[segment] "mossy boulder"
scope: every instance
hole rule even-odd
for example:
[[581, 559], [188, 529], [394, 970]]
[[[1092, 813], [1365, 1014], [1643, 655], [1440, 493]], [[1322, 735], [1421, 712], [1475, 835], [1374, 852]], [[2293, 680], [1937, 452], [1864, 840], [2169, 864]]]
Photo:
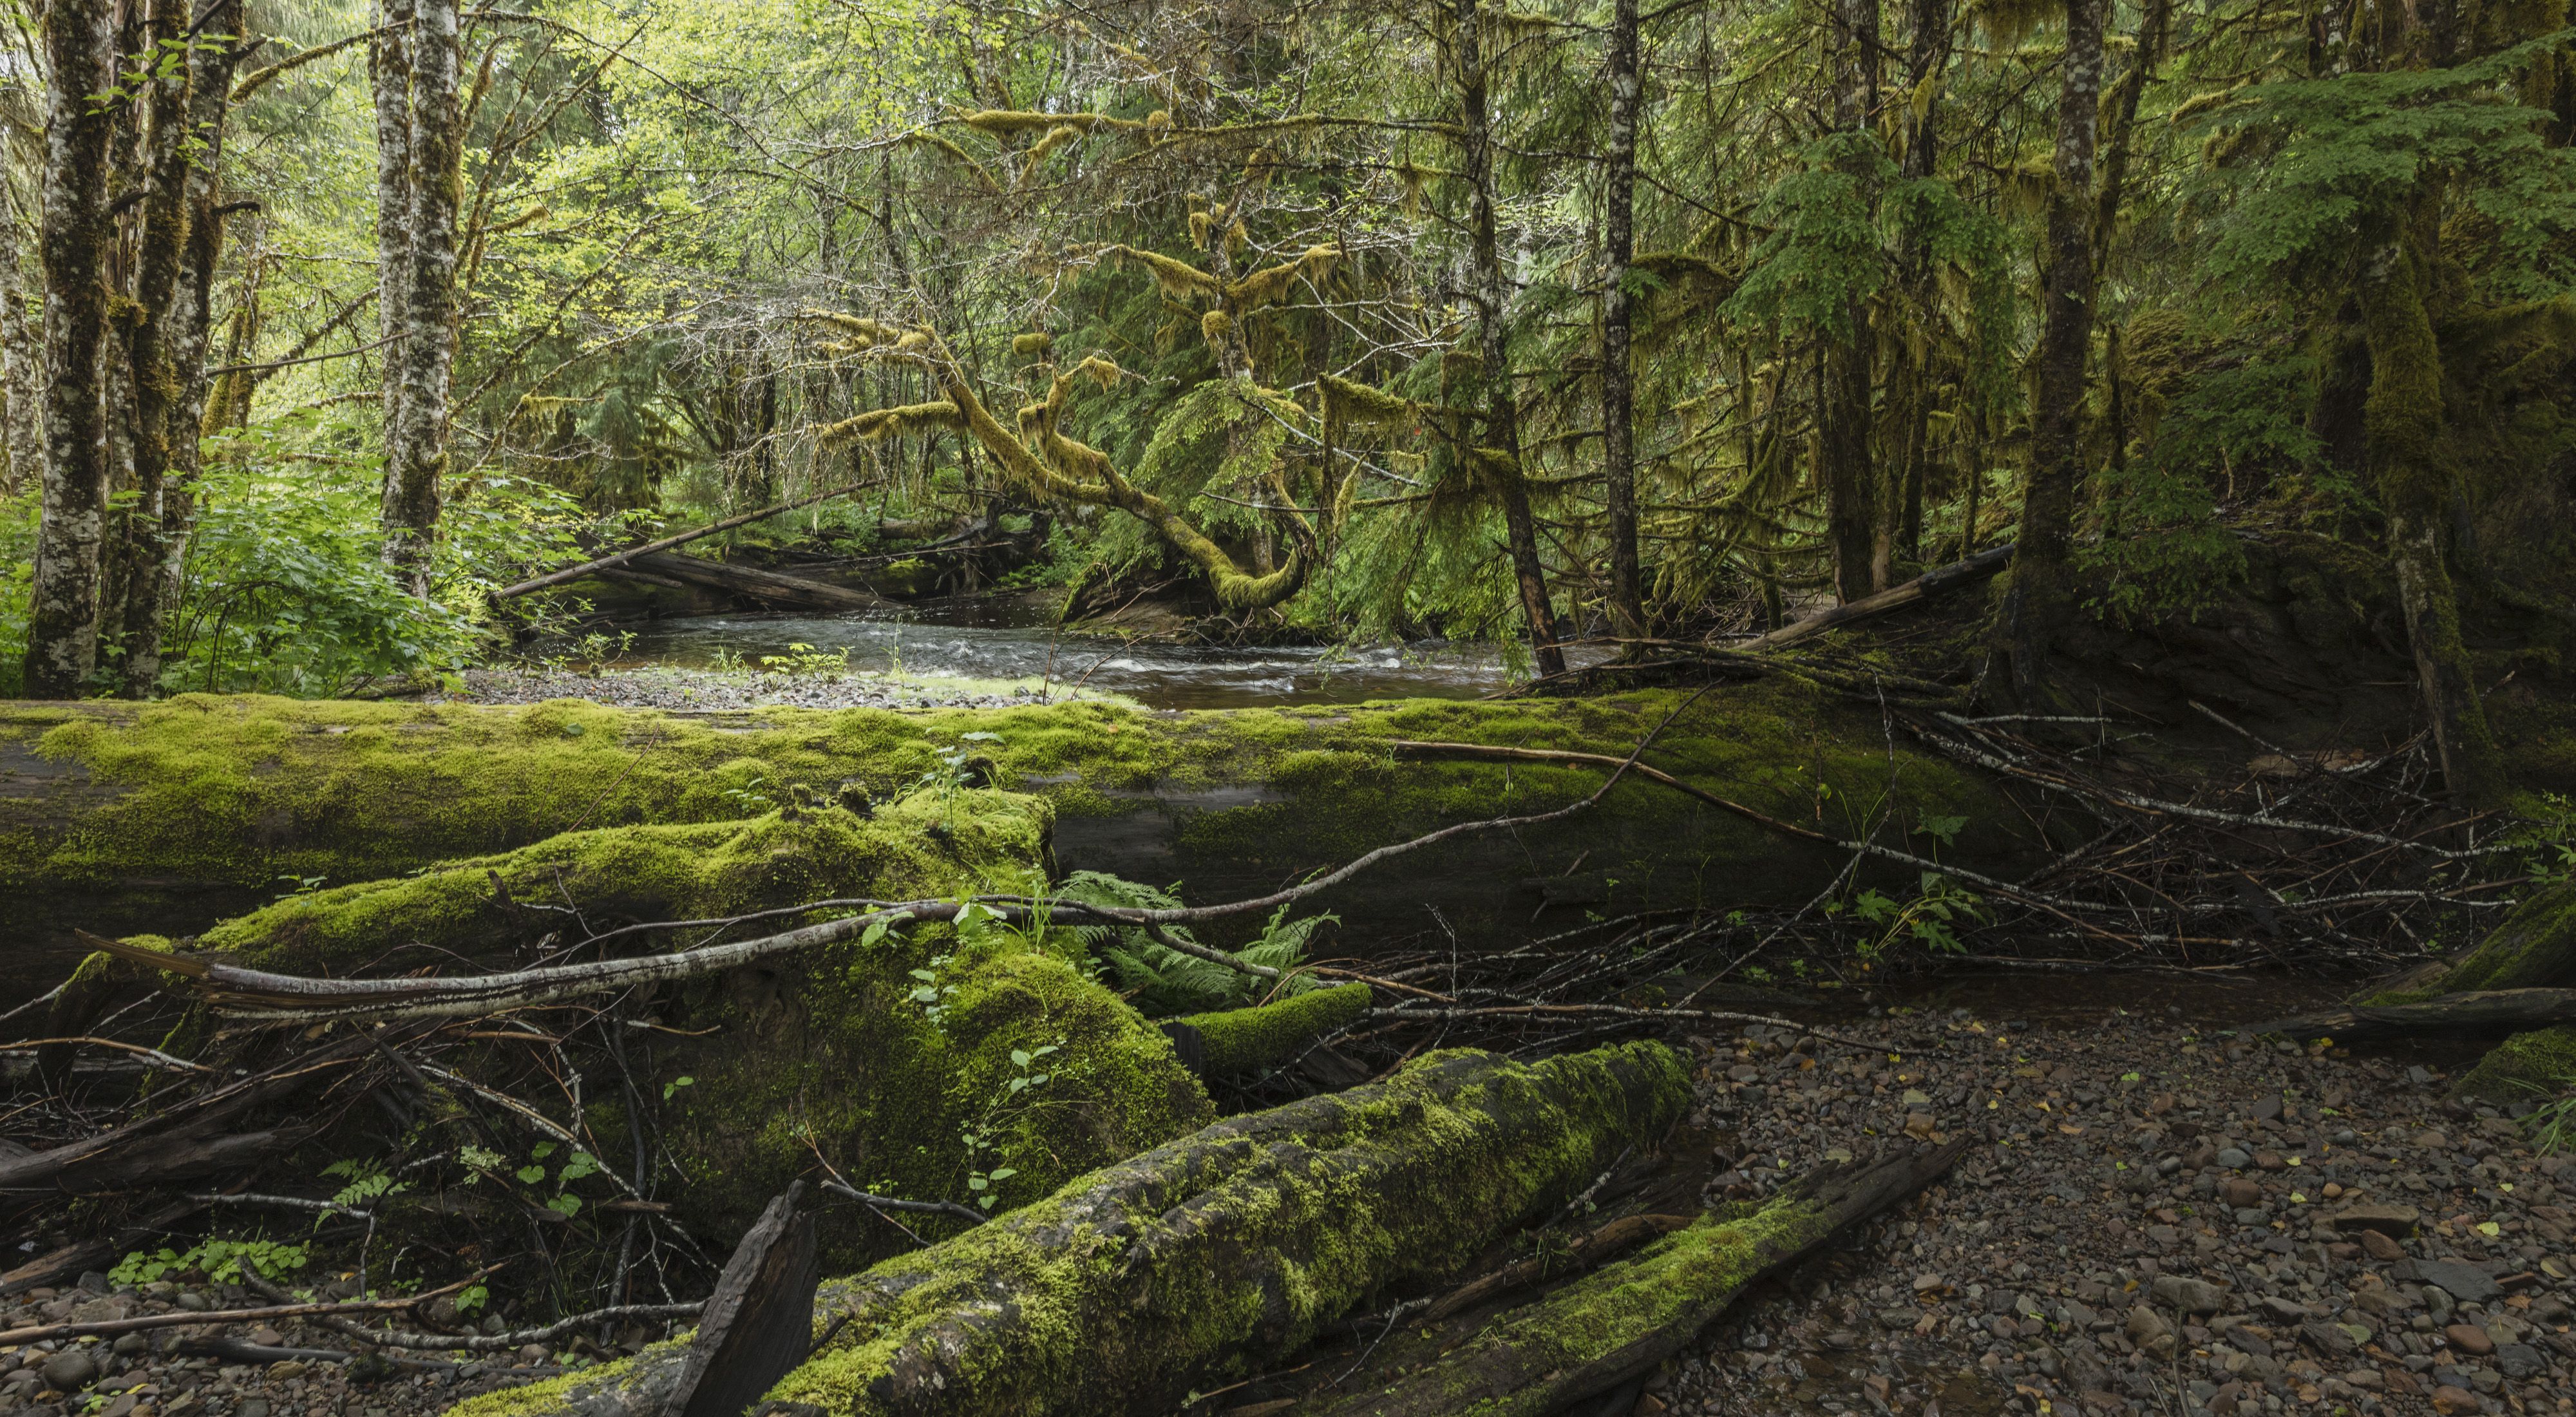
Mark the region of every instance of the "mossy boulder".
[[[1390, 739], [1443, 739], [1624, 754], [1661, 723], [1651, 762], [1758, 810], [1846, 836], [1885, 816], [1902, 835], [1954, 816], [1967, 824], [1942, 857], [2002, 875], [2045, 859], [2045, 848], [1985, 778], [1889, 736], [1881, 714], [1784, 680], [1721, 687], [1688, 704], [1672, 690], [1529, 702], [1428, 701], [1177, 713], [1090, 702], [977, 710], [792, 710], [686, 717], [565, 700], [524, 707], [368, 704], [186, 695], [161, 703], [0, 706], [0, 891], [31, 902], [19, 930], [46, 930], [51, 917], [95, 931], [201, 929], [224, 892], [271, 890], [280, 876], [362, 881], [518, 847], [577, 828], [732, 821], [803, 793], [890, 796], [942, 771], [942, 755], [963, 746], [995, 763], [995, 784], [1040, 794], [1055, 808], [1061, 861], [1155, 883], [1183, 880], [1196, 901], [1253, 892], [1441, 825], [1560, 807], [1600, 785], [1593, 767], [1400, 758]], [[1635, 780], [1580, 817], [1515, 834], [1473, 834], [1356, 880], [1318, 903], [1358, 928], [1381, 918], [1413, 927], [1432, 903], [1459, 929], [1502, 941], [1557, 926], [1515, 882], [1564, 870], [1584, 856], [1622, 862], [1607, 906], [1797, 904], [1833, 878], [1846, 856]]]
[[2373, 1006], [2417, 1003], [2442, 995], [2473, 991], [2576, 986], [2576, 880], [2544, 888], [2523, 901], [2471, 951], [2444, 967], [2411, 973], [2395, 986], [2377, 989], [2358, 1002]]
[[[772, 1400], [814, 1404], [832, 1417], [904, 1413], [953, 1417], [1170, 1411], [1194, 1387], [1220, 1386], [1243, 1368], [1276, 1360], [1389, 1286], [1452, 1274], [1513, 1228], [1565, 1200], [1626, 1146], [1651, 1144], [1688, 1105], [1689, 1079], [1681, 1057], [1659, 1043], [1638, 1042], [1521, 1065], [1467, 1050], [1423, 1056], [1384, 1082], [1226, 1120], [1073, 1182], [1043, 1201], [821, 1289], [816, 1323], [834, 1325], [833, 1342], [778, 1385]], [[674, 1342], [619, 1363], [463, 1403], [453, 1417], [512, 1417], [655, 1409], [686, 1350]]]
[[2453, 1085], [2454, 1094], [2500, 1105], [2546, 1101], [2576, 1084], [2576, 1026], [2562, 1026], [2514, 1034], [2492, 1049]]
[[[961, 934], [946, 924], [898, 929], [871, 945], [853, 941], [628, 997], [620, 1013], [658, 1023], [626, 1044], [657, 1130], [689, 1182], [670, 1197], [683, 1223], [705, 1236], [735, 1236], [791, 1179], [812, 1173], [818, 1153], [857, 1184], [909, 1198], [1017, 1202], [1044, 1195], [1068, 1178], [1190, 1131], [1214, 1115], [1208, 1098], [1161, 1032], [1096, 980], [1068, 934], [1033, 939], [989, 923]], [[1051, 811], [1041, 799], [993, 790], [923, 790], [863, 818], [840, 806], [769, 812], [748, 821], [590, 829], [419, 874], [300, 895], [214, 926], [196, 944], [249, 968], [308, 975], [395, 972], [433, 962], [506, 970], [525, 961], [516, 948], [547, 932], [571, 936], [632, 921], [722, 918], [829, 898], [935, 899], [975, 890], [1023, 890], [1039, 879]], [[825, 1257], [847, 1268], [890, 1251], [900, 1234], [845, 1208], [823, 1234]], [[603, 1087], [581, 1121], [602, 1158], [625, 1159], [635, 1121], [617, 1090]], [[703, 930], [627, 940], [629, 951], [703, 941]], [[792, 915], [736, 929], [731, 938], [784, 929], [814, 916]], [[978, 1193], [969, 1178], [1009, 1171]], [[928, 1234], [959, 1223], [932, 1216]]]

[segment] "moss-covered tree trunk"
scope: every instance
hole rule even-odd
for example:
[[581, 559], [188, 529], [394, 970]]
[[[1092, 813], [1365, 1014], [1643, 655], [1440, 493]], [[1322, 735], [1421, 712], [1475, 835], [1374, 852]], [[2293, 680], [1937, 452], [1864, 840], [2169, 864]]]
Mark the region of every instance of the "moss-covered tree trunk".
[[1642, 87], [1638, 0], [1614, 0], [1608, 59], [1610, 98], [1604, 180], [1604, 279], [1601, 350], [1603, 461], [1610, 567], [1608, 609], [1614, 634], [1629, 640], [1643, 639], [1647, 633], [1641, 592], [1635, 474], [1632, 344], [1633, 302], [1628, 287], [1634, 242], [1637, 126]]
[[[1157, 1414], [1251, 1366], [1271, 1364], [1390, 1284], [1456, 1272], [1499, 1237], [1578, 1190], [1624, 1147], [1650, 1145], [1686, 1107], [1690, 1088], [1681, 1058], [1659, 1043], [1635, 1043], [1523, 1065], [1474, 1051], [1427, 1055], [1384, 1082], [1223, 1121], [1072, 1183], [1048, 1199], [847, 1280], [826, 1283], [816, 1303], [817, 1328], [838, 1324], [831, 1343], [769, 1394], [774, 1401], [814, 1404], [831, 1417]], [[686, 1347], [673, 1342], [606, 1369], [464, 1404], [454, 1417], [650, 1410], [679, 1372]]]
[[1488, 81], [1493, 36], [1486, 34], [1486, 8], [1481, 0], [1454, 0], [1454, 42], [1460, 95], [1460, 127], [1464, 174], [1469, 196], [1471, 299], [1476, 309], [1487, 445], [1494, 457], [1471, 456], [1466, 460], [1491, 481], [1505, 520], [1509, 552], [1537, 666], [1542, 675], [1564, 671], [1523, 465], [1508, 316], [1510, 287], [1499, 250], [1495, 161], [1497, 145], [1492, 129]]
[[2472, 666], [2460, 633], [2459, 610], [2446, 555], [2444, 529], [2456, 488], [2442, 448], [2443, 400], [2441, 356], [2427, 305], [2427, 243], [2409, 228], [2427, 223], [2431, 216], [2409, 211], [2364, 259], [2358, 290], [2372, 370], [2365, 411], [2369, 466], [2387, 524], [2388, 543], [2422, 695], [2440, 763], [2454, 802], [2468, 808], [2492, 807], [2502, 803], [2509, 785], [2474, 682]]
[[[1828, 338], [1823, 353], [1819, 414], [1822, 464], [1837, 600], [1846, 604], [1882, 588], [1887, 565], [1879, 553], [1880, 503], [1873, 452], [1876, 348], [1868, 299], [1855, 296], [1840, 312], [1841, 328]], [[1834, 7], [1834, 117], [1836, 127], [1856, 139], [1872, 129], [1878, 100], [1880, 27], [1879, 0], [1836, 0]], [[1862, 186], [1864, 203], [1874, 203], [1876, 147], [1855, 147], [1847, 152], [1846, 165]]]
[[379, 299], [400, 299], [398, 358], [386, 362], [390, 376], [399, 365], [399, 389], [385, 467], [382, 516], [386, 558], [418, 593], [426, 593], [429, 558], [440, 506], [455, 347], [457, 244], [463, 129], [459, 90], [460, 37], [458, 0], [413, 0], [405, 64], [409, 98], [400, 189], [378, 192], [379, 201], [404, 204], [402, 290], [380, 292]]
[[2041, 338], [2037, 352], [2031, 457], [2016, 557], [1999, 625], [2017, 702], [2040, 702], [2048, 657], [2075, 609], [2070, 561], [2077, 486], [2082, 474], [2082, 425], [2087, 360], [2093, 320], [2092, 220], [2094, 213], [2094, 167], [2104, 55], [2104, 0], [2065, 0], [2066, 35], [2051, 198], [2047, 227]]
[[110, 147], [115, 125], [114, 109], [91, 98], [114, 88], [114, 8], [100, 0], [65, 0], [44, 11], [43, 34], [50, 73], [40, 250], [46, 290], [45, 441], [41, 518], [28, 613], [22, 692], [33, 698], [70, 699], [84, 694], [97, 667], [100, 576], [107, 498], [101, 371], [107, 340]]

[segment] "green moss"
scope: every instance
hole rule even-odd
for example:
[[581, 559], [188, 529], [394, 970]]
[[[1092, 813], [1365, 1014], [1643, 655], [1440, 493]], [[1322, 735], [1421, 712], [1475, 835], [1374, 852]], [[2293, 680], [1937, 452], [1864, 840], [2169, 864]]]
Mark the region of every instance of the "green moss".
[[[1435, 1354], [1393, 1353], [1387, 1366], [1413, 1368], [1398, 1384], [1396, 1406], [1476, 1417], [1543, 1417], [1570, 1396], [1548, 1380], [1665, 1341], [1677, 1347], [1780, 1258], [1822, 1239], [1827, 1228], [1819, 1206], [1810, 1198], [1776, 1202], [1740, 1219], [1711, 1215], [1562, 1287], [1537, 1302], [1504, 1313], [1459, 1344]], [[1341, 1403], [1317, 1405], [1328, 1414], [1363, 1410], [1381, 1395], [1373, 1392]], [[1407, 1388], [1438, 1388], [1437, 1404], [1405, 1400]]]
[[2537, 892], [2520, 903], [2509, 916], [2476, 947], [2431, 978], [2363, 1000], [2372, 1005], [2418, 1002], [2444, 994], [2483, 990], [2576, 986], [2576, 882], [2564, 882]]
[[[1064, 814], [1093, 817], [1145, 810], [1156, 797], [1250, 784], [1270, 789], [1271, 801], [1182, 814], [1177, 847], [1257, 869], [1343, 858], [1441, 823], [1562, 805], [1599, 785], [1599, 771], [1532, 764], [1397, 760], [1383, 745], [1390, 738], [1437, 738], [1623, 753], [1681, 702], [1672, 692], [1646, 691], [1600, 699], [1386, 704], [1167, 714], [1093, 703], [927, 712], [778, 710], [689, 720], [568, 700], [525, 707], [419, 706], [187, 695], [160, 704], [0, 709], [0, 748], [74, 770], [74, 792], [0, 802], [0, 890], [107, 889], [142, 881], [261, 887], [285, 875], [368, 880], [600, 826], [706, 823], [741, 818], [799, 785], [827, 793], [846, 781], [880, 797], [917, 783], [966, 732], [997, 735], [973, 746], [997, 762], [1003, 783], [1036, 790]], [[1656, 763], [1760, 809], [1841, 832], [1890, 795], [1902, 821], [1920, 812], [1967, 816], [1959, 859], [1992, 861], [2019, 850], [2003, 801], [1972, 774], [1886, 739], [1879, 718], [1785, 680], [1708, 693], [1665, 729], [1652, 754]], [[1641, 782], [1618, 788], [1585, 831], [1655, 869], [1807, 892], [1841, 860]]]
[[1358, 982], [1296, 994], [1268, 1004], [1236, 1010], [1190, 1015], [1174, 1020], [1196, 1029], [1202, 1040], [1204, 1069], [1213, 1076], [1247, 1073], [1276, 1067], [1292, 1059], [1314, 1039], [1344, 1027], [1366, 1014], [1374, 1001], [1370, 985]]
[[[967, 1416], [1048, 1411], [1146, 1410], [1295, 1348], [1386, 1285], [1451, 1273], [1516, 1224], [1571, 1195], [1623, 1146], [1661, 1133], [1688, 1103], [1689, 1085], [1681, 1058], [1658, 1043], [1637, 1043], [1523, 1065], [1467, 1051], [1427, 1055], [1385, 1082], [1223, 1122], [1074, 1182], [1042, 1201], [821, 1290], [817, 1326], [847, 1315], [831, 1344], [772, 1391], [774, 1400], [815, 1403], [835, 1417], [932, 1409]], [[522, 1417], [640, 1401], [669, 1370], [667, 1350], [528, 1400], [483, 1399], [456, 1410], [464, 1417]]]
[[2518, 1101], [2540, 1102], [2576, 1083], [2576, 1026], [2561, 1026], [2515, 1034], [2496, 1046], [2454, 1084], [2455, 1094], [2503, 1105]]
[[[944, 924], [898, 931], [869, 948], [852, 941], [720, 976], [666, 987], [629, 1005], [677, 1031], [638, 1041], [648, 1090], [684, 1075], [697, 1080], [665, 1101], [658, 1127], [691, 1183], [675, 1200], [682, 1221], [703, 1234], [736, 1235], [789, 1180], [812, 1174], [817, 1151], [857, 1184], [910, 1198], [971, 1200], [971, 1172], [1015, 1171], [985, 1193], [1010, 1204], [1044, 1195], [1067, 1178], [1191, 1130], [1213, 1115], [1209, 1100], [1160, 1032], [1066, 955], [1069, 945], [987, 927], [966, 943]], [[509, 946], [563, 927], [567, 907], [595, 929], [631, 920], [714, 918], [828, 898], [937, 899], [979, 889], [1025, 890], [1039, 874], [1051, 814], [1042, 799], [1001, 791], [924, 789], [863, 818], [839, 807], [768, 813], [747, 821], [590, 829], [416, 875], [299, 895], [213, 927], [199, 942], [251, 967], [306, 975], [401, 969], [425, 960], [477, 959], [498, 969], [522, 962]], [[846, 1267], [889, 1252], [901, 1233], [844, 1207], [824, 1234], [827, 1258]], [[632, 1122], [613, 1100], [587, 1114], [600, 1154], [620, 1156]], [[936, 976], [936, 1011], [915, 998], [917, 969]], [[787, 929], [792, 916], [756, 928]]]

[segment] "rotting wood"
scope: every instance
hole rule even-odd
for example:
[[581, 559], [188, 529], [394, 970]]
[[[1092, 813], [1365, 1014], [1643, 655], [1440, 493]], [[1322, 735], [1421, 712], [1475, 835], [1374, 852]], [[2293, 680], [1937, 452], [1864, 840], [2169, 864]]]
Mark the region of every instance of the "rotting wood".
[[1846, 1228], [1904, 1200], [1946, 1173], [1969, 1143], [1965, 1137], [1937, 1147], [1898, 1151], [1823, 1168], [1747, 1215], [1706, 1216], [1633, 1254], [1495, 1316], [1467, 1332], [1393, 1343], [1329, 1394], [1313, 1394], [1296, 1410], [1329, 1417], [1539, 1417], [1617, 1389], [1678, 1352], [1753, 1283], [1815, 1252]]
[[1421, 1324], [1437, 1323], [1485, 1305], [1554, 1276], [1588, 1269], [1617, 1255], [1695, 1223], [1693, 1216], [1664, 1214], [1643, 1214], [1618, 1217], [1576, 1238], [1563, 1252], [1522, 1260], [1467, 1283], [1435, 1301], [1418, 1317]]
[[810, 1322], [819, 1281], [815, 1222], [802, 1181], [774, 1200], [736, 1248], [707, 1302], [679, 1378], [663, 1409], [665, 1417], [736, 1417], [809, 1356], [814, 1338]]
[[624, 567], [636, 558], [660, 553], [714, 534], [879, 485], [881, 478], [868, 481], [838, 486], [827, 491], [757, 509], [513, 584], [491, 592], [494, 600], [507, 599], [568, 582], [609, 569]]
[[2016, 544], [2005, 543], [1870, 595], [1831, 608], [1730, 648], [1746, 653], [1779, 648], [1828, 630], [1881, 615], [1993, 577], [2010, 564]]
[[2576, 989], [2532, 988], [2456, 993], [2407, 1004], [2361, 1005], [2262, 1023], [2246, 1031], [2256, 1035], [2276, 1035], [2300, 1039], [2330, 1037], [2339, 1042], [2372, 1041], [2411, 1037], [2494, 1037], [2576, 1021]]
[[770, 603], [825, 610], [865, 610], [881, 607], [886, 602], [871, 594], [828, 583], [671, 552], [633, 554], [624, 564], [627, 568], [755, 598]]

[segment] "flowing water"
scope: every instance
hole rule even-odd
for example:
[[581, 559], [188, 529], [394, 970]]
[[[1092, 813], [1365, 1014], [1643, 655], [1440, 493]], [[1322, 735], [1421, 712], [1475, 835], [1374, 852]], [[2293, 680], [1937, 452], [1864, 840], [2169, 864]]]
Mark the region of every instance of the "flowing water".
[[846, 649], [851, 669], [994, 680], [1035, 680], [1125, 696], [1154, 708], [1205, 709], [1300, 703], [1341, 703], [1401, 697], [1472, 698], [1509, 686], [1514, 678], [1496, 644], [1439, 641], [1354, 648], [1335, 646], [1218, 647], [1057, 632], [1042, 609], [1021, 601], [960, 599], [849, 614], [747, 613], [668, 619], [640, 625], [618, 664], [656, 663], [688, 668], [757, 667], [763, 658], [810, 652], [836, 656]]

